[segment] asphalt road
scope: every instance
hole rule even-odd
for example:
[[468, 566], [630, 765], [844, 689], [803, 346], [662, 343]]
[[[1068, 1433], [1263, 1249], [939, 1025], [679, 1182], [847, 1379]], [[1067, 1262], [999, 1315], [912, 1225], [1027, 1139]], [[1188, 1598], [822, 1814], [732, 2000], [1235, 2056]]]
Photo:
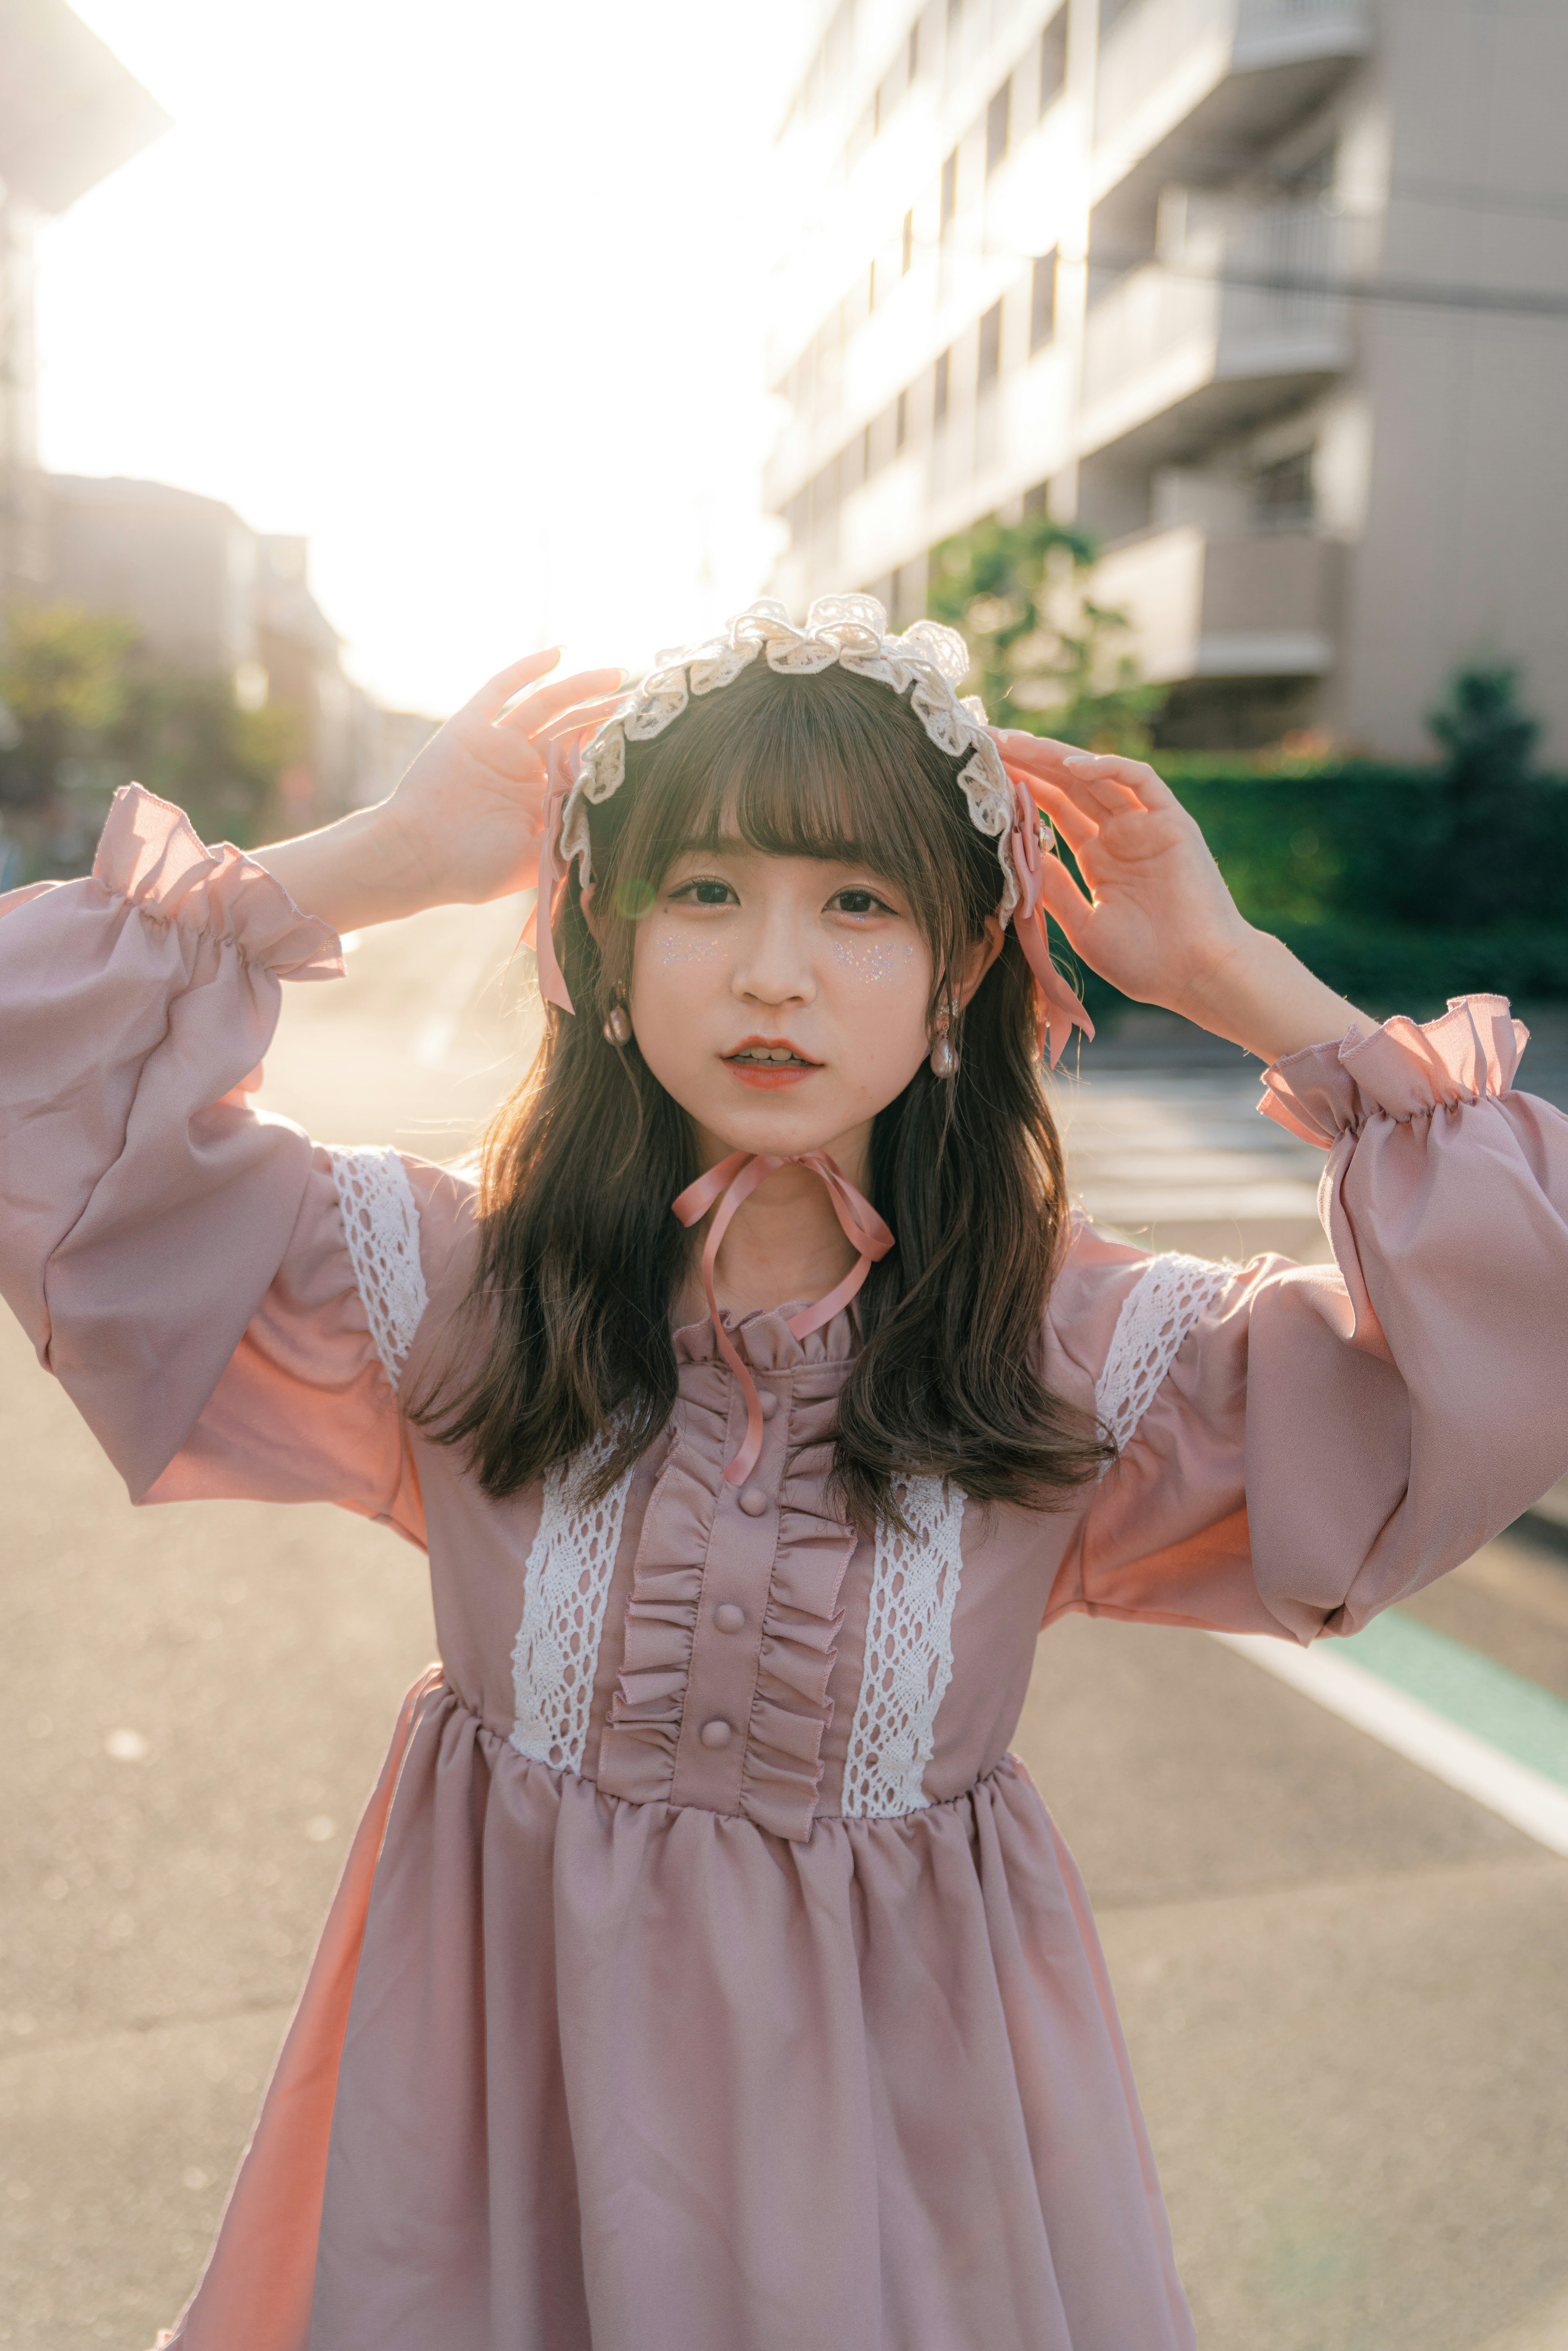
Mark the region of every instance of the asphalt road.
[[[1079, 1855], [1096, 1902], [1206, 2351], [1561, 2351], [1568, 2343], [1568, 1864], [1204, 1635], [1071, 1621], [1044, 1640], [1018, 1744]], [[196, 2274], [400, 1693], [434, 1651], [419, 1555], [373, 1528], [326, 1510], [214, 1504], [137, 1512], [11, 1324], [0, 1330], [0, 1423], [6, 1436], [2, 1578], [9, 1669], [0, 1741], [0, 2343], [20, 2351], [145, 2350]], [[293, 989], [263, 1099], [330, 1140], [393, 1140], [440, 1157], [463, 1148], [518, 1065], [528, 1012], [499, 977], [512, 911], [444, 913], [363, 941], [343, 987]], [[1064, 1101], [1075, 1170], [1096, 1213], [1176, 1247], [1321, 1249], [1312, 1212], [1314, 1157], [1250, 1116], [1247, 1065], [1158, 1026], [1089, 1056]], [[1568, 1569], [1547, 1538], [1506, 1537], [1419, 1604], [1427, 1620], [1568, 1697]]]

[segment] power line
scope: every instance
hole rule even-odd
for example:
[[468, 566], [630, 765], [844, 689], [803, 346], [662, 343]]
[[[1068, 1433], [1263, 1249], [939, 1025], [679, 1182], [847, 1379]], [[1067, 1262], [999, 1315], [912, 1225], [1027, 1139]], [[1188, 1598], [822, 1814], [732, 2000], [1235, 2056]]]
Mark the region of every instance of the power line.
[[[1414, 279], [1341, 277], [1224, 266], [1217, 271], [1190, 270], [1164, 262], [1155, 264], [1165, 274], [1188, 282], [1209, 283], [1370, 304], [1422, 307], [1475, 313], [1568, 319], [1568, 292], [1437, 283]], [[1091, 261], [1090, 269], [1103, 266]]]
[[[1223, 265], [1218, 270], [1195, 268], [1145, 255], [1111, 254], [1087, 258], [1088, 271], [1113, 273], [1117, 280], [1143, 268], [1157, 268], [1163, 275], [1186, 282], [1230, 286], [1373, 304], [1423, 307], [1479, 313], [1568, 319], [1568, 290], [1491, 287], [1395, 277], [1339, 276]], [[1051, 256], [986, 244], [965, 246], [948, 238], [945, 249], [965, 251], [978, 260], [998, 260], [1033, 265]], [[944, 246], [922, 240], [925, 252], [941, 251]]]

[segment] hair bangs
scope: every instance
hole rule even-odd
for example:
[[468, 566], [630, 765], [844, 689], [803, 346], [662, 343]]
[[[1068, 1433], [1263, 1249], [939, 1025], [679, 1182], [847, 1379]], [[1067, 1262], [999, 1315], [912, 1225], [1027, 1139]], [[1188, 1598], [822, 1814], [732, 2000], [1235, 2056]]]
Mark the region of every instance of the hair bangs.
[[671, 726], [646, 745], [628, 745], [628, 778], [621, 792], [591, 813], [594, 871], [613, 876], [612, 898], [618, 909], [647, 902], [677, 856], [694, 850], [717, 852], [738, 839], [760, 854], [800, 857], [860, 867], [900, 889], [927, 937], [939, 975], [961, 945], [977, 935], [999, 896], [1002, 876], [993, 845], [975, 831], [957, 777], [962, 762], [936, 746], [908, 703], [889, 686], [838, 669], [803, 674], [777, 672], [759, 661], [731, 685], [693, 701]]

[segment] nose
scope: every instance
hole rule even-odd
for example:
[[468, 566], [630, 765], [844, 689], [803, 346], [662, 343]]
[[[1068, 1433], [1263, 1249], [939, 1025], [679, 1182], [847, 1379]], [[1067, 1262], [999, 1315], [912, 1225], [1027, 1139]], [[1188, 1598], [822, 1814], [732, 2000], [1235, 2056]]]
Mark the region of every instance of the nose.
[[802, 1005], [814, 1001], [818, 985], [808, 945], [793, 909], [786, 904], [776, 904], [762, 910], [751, 939], [749, 952], [738, 960], [732, 972], [732, 989], [739, 1000], [768, 1006]]

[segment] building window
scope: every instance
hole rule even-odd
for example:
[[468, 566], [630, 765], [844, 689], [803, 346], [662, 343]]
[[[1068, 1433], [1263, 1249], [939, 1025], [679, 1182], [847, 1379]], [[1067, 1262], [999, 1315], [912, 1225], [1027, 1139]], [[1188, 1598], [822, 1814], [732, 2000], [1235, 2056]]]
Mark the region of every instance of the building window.
[[1009, 147], [1010, 121], [1011, 86], [1010, 78], [996, 90], [988, 103], [986, 126], [986, 172], [988, 178], [1005, 160]]
[[956, 148], [944, 162], [941, 169], [939, 211], [939, 233], [945, 233], [955, 215], [956, 207], [956, 180], [958, 159], [958, 152]]
[[1031, 355], [1051, 340], [1054, 335], [1057, 264], [1057, 253], [1054, 249], [1036, 258], [1032, 266], [1030, 345]]
[[904, 214], [902, 233], [901, 259], [901, 274], [907, 275], [912, 267], [914, 246], [914, 216], [912, 209]]
[[949, 349], [939, 355], [935, 364], [933, 411], [934, 423], [939, 424], [945, 421], [948, 413], [950, 387], [951, 352]]
[[903, 452], [908, 438], [908, 393], [907, 390], [899, 392], [895, 404], [894, 429], [894, 454]]
[[982, 317], [979, 323], [977, 383], [981, 391], [996, 381], [1000, 371], [1002, 319], [1003, 305], [999, 298]]
[[1039, 111], [1042, 116], [1061, 92], [1066, 81], [1066, 52], [1068, 20], [1068, 7], [1064, 4], [1044, 28], [1041, 37], [1040, 66]]
[[1301, 528], [1312, 523], [1314, 513], [1313, 455], [1310, 447], [1262, 467], [1253, 477], [1251, 505], [1253, 526], [1261, 531]]

